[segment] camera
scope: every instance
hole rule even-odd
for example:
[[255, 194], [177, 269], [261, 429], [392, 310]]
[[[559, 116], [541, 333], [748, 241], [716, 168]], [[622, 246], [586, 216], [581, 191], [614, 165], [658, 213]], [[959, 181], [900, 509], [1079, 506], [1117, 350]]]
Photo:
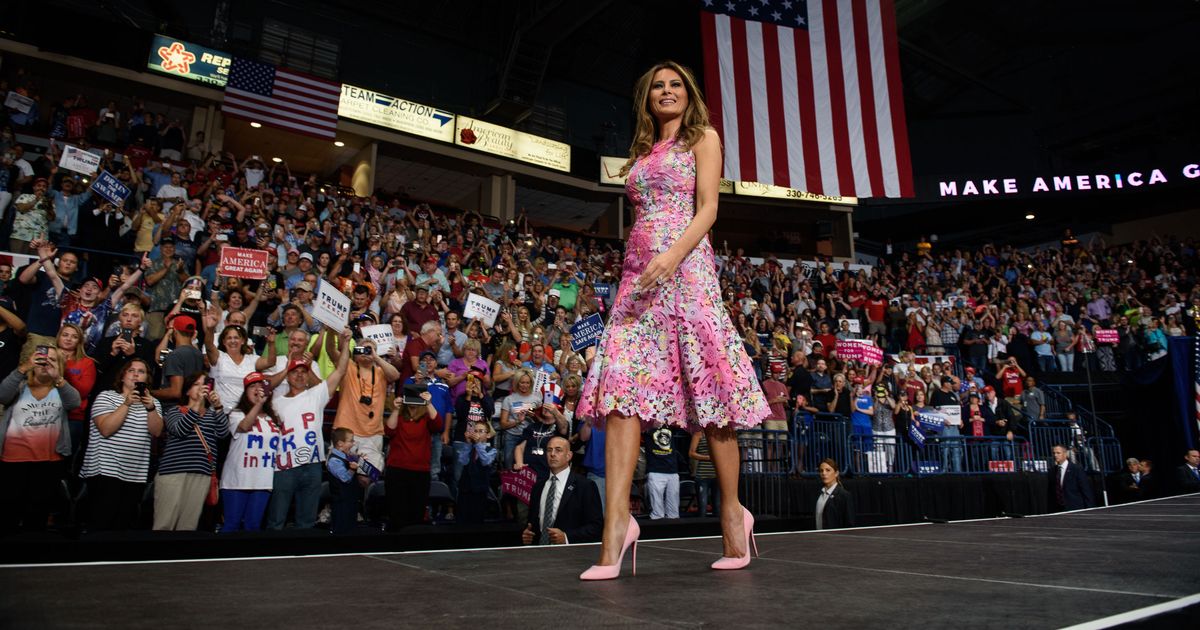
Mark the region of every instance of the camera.
[[363, 395], [359, 397], [359, 403], [366, 406], [369, 406], [373, 404], [373, 397], [368, 395]]
[[372, 355], [372, 351], [371, 347], [367, 346], [356, 346], [352, 351], [352, 356], [368, 356]]
[[144, 397], [147, 389], [147, 384], [144, 382], [137, 382], [134, 386], [137, 397]]

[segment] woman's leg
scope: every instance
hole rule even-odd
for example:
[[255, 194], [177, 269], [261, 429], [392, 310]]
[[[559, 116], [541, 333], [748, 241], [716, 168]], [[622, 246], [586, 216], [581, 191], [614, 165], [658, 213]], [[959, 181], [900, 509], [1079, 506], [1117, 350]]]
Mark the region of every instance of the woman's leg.
[[224, 522], [220, 530], [221, 533], [229, 533], [241, 530], [247, 504], [250, 495], [250, 491], [223, 489], [220, 492], [224, 515]]
[[632, 480], [637, 461], [641, 436], [641, 420], [637, 415], [626, 417], [614, 413], [607, 416], [605, 455], [606, 462], [605, 519], [599, 566], [616, 564], [621, 551], [629, 521], [632, 517], [630, 510], [630, 493]]
[[744, 518], [738, 492], [740, 463], [741, 459], [735, 431], [729, 427], [710, 427], [705, 429], [717, 478], [721, 500], [719, 512], [722, 526], [725, 557], [741, 557], [746, 554], [743, 522]]

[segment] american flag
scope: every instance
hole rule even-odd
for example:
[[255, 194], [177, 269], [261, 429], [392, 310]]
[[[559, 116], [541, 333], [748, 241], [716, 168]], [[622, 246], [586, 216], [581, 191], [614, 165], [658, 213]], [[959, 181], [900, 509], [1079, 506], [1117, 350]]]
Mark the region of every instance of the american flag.
[[893, 0], [702, 0], [701, 21], [707, 103], [725, 146], [724, 176], [735, 181], [754, 181], [832, 196], [909, 197], [914, 195], [904, 111]]
[[222, 111], [228, 115], [324, 139], [334, 139], [336, 135], [337, 115], [341, 88], [339, 84], [271, 65], [235, 57], [231, 64]]
[[[1194, 362], [1193, 369], [1195, 408], [1195, 413], [1194, 417], [1197, 427], [1196, 437], [1200, 439], [1200, 330], [1198, 330], [1194, 338], [1195, 344], [1193, 358]], [[1193, 445], [1196, 443], [1189, 439], [1189, 445]]]

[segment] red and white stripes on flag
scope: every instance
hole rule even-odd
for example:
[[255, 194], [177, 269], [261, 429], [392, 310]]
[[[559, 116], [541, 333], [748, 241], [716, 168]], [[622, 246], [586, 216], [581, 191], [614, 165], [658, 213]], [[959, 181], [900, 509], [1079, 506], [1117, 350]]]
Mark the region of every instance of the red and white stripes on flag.
[[724, 177], [736, 181], [753, 181], [833, 196], [882, 197], [910, 197], [914, 195], [903, 101], [893, 0], [705, 0], [701, 18], [707, 102], [725, 148]]
[[226, 85], [222, 111], [228, 115], [324, 139], [335, 139], [337, 126], [337, 114], [341, 89], [340, 84], [293, 71], [241, 58], [234, 58], [231, 64], [229, 80]]

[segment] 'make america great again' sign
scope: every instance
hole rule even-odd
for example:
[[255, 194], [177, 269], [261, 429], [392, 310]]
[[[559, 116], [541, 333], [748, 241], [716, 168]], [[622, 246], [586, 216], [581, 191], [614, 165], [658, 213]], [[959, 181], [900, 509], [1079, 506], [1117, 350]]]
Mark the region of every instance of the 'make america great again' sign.
[[[1155, 168], [1148, 171], [1131, 171], [1124, 173], [1110, 173], [1041, 176], [1030, 179], [1008, 178], [976, 179], [939, 181], [939, 197], [991, 197], [1029, 193], [1070, 193], [1108, 190], [1131, 189], [1168, 183], [1168, 174], [1161, 169]], [[1185, 166], [1173, 177], [1194, 180], [1200, 179], [1200, 164], [1193, 163]]]

